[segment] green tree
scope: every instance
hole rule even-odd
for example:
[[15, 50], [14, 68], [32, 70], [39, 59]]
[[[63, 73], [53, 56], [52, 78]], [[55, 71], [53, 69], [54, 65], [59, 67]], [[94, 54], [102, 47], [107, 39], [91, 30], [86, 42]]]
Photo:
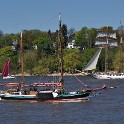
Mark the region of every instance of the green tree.
[[24, 45], [27, 49], [31, 49], [32, 44], [33, 46], [33, 41], [39, 37], [43, 35], [44, 35], [45, 32], [41, 32], [40, 30], [35, 29], [33, 30], [23, 30], [23, 41]]
[[77, 69], [81, 68], [81, 63], [82, 65], [81, 59], [81, 55], [78, 49], [66, 49], [66, 51], [64, 51], [64, 55], [65, 53], [64, 58], [64, 70], [67, 72], [74, 73], [75, 71], [75, 69]]
[[38, 64], [37, 51], [35, 50], [29, 50], [31, 51], [27, 51], [24, 55], [25, 66], [23, 67], [25, 67], [25, 71], [31, 74], [33, 73], [32, 69]]
[[92, 28], [88, 30], [88, 45], [87, 43], [88, 47], [89, 48], [93, 48], [95, 45], [95, 41], [97, 29], [93, 28]]
[[92, 48], [90, 47], [94, 46], [96, 34], [96, 30], [94, 29], [88, 29], [87, 27], [83, 27], [80, 31], [76, 32], [75, 37], [75, 46], [79, 47], [81, 50], [88, 48]]
[[101, 27], [100, 30], [105, 31], [111, 31], [109, 32], [113, 31], [113, 27], [109, 26], [103, 26], [105, 27]]
[[59, 59], [57, 54], [52, 54], [54, 55], [50, 55], [48, 58], [48, 62], [49, 70], [50, 73], [54, 73], [58, 72], [59, 63]]
[[50, 72], [49, 68], [48, 61], [45, 57], [43, 58], [42, 59], [38, 61], [38, 63], [32, 70], [34, 75], [46, 75]]
[[0, 49], [0, 56], [11, 57], [15, 54], [13, 54], [12, 47], [11, 46], [7, 46]]
[[39, 55], [42, 54], [40, 55], [45, 54], [47, 55], [50, 54], [52, 50], [51, 47], [50, 42], [50, 38], [46, 32], [45, 36], [38, 37], [38, 38], [33, 41], [33, 44], [36, 44], [38, 48], [38, 53]]
[[70, 28], [68, 31], [68, 39], [69, 41], [74, 39], [75, 35], [75, 31], [76, 32], [74, 28]]
[[0, 29], [0, 38], [2, 38], [3, 37], [3, 33]]
[[5, 45], [5, 41], [4, 38], [0, 38], [0, 48], [1, 48]]
[[62, 27], [62, 31], [63, 41], [63, 45], [65, 49], [66, 47], [68, 42], [67, 29], [67, 25], [63, 24]]

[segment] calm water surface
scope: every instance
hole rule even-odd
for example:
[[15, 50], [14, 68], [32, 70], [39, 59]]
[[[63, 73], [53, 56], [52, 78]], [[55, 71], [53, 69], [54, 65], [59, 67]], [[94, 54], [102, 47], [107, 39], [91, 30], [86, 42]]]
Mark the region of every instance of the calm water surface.
[[[7, 101], [1, 100], [0, 103], [0, 124], [123, 124], [124, 122], [124, 80], [98, 80], [91, 78], [93, 77], [87, 76], [84, 77], [82, 76], [77, 77], [84, 83], [90, 86], [91, 87], [99, 87], [105, 84], [109, 86], [119, 86], [119, 88], [112, 89], [108, 90], [100, 91], [100, 95], [92, 96], [90, 97], [89, 101], [76, 102], [68, 103], [49, 103], [31, 102], [11, 101]], [[68, 91], [73, 90], [77, 90], [83, 87], [83, 83], [82, 85], [75, 77], [65, 77], [65, 87]], [[31, 82], [45, 82], [53, 80], [57, 80], [57, 78], [53, 77], [27, 77], [26, 76], [25, 81], [27, 84]], [[0, 78], [0, 82], [1, 84], [7, 82], [13, 82], [13, 80], [2, 80], [2, 78]], [[22, 78], [18, 77], [14, 80], [19, 82]]]

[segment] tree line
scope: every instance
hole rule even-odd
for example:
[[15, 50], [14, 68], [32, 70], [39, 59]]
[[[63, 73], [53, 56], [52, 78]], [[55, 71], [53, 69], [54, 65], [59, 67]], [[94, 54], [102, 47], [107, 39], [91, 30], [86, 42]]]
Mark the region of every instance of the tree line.
[[[59, 56], [58, 58], [59, 52], [58, 29], [54, 32], [48, 31], [49, 32], [38, 30], [39, 29], [35, 29], [33, 30], [23, 30], [23, 39], [24, 59], [24, 63], [25, 61], [24, 68], [25, 72], [29, 73], [32, 75], [45, 75], [51, 73], [57, 73], [59, 70]], [[78, 31], [77, 32], [74, 28], [68, 29], [66, 24], [63, 24], [62, 27], [63, 56], [64, 70], [65, 72], [70, 73], [76, 73], [76, 69], [77, 70], [83, 71], [82, 70], [98, 49], [95, 45], [97, 30], [106, 30], [106, 28], [108, 28], [109, 31], [113, 31], [113, 27], [109, 26], [110, 27], [102, 27], [100, 29], [94, 28], [83, 27]], [[9, 57], [11, 61], [11, 70], [12, 74], [16, 74], [21, 73], [21, 69], [20, 50], [20, 33], [12, 34], [13, 33], [8, 34], [4, 34], [1, 30], [0, 32], [0, 71], [2, 71], [2, 68], [7, 57], [8, 58]], [[109, 49], [108, 56], [108, 64], [109, 70], [114, 71], [119, 71], [119, 64], [121, 60], [123, 64], [124, 63], [122, 58], [120, 61], [120, 51], [119, 53], [120, 45], [120, 36], [124, 37], [124, 27], [122, 24], [116, 31], [118, 42], [118, 47]], [[105, 50], [103, 49], [98, 62], [97, 67], [97, 71], [104, 71], [105, 67], [104, 65], [105, 61]], [[67, 47], [68, 43], [73, 40], [75, 40], [75, 43], [76, 49], [68, 49]], [[124, 53], [123, 50], [124, 46], [122, 42], [121, 46], [122, 50], [122, 57]]]

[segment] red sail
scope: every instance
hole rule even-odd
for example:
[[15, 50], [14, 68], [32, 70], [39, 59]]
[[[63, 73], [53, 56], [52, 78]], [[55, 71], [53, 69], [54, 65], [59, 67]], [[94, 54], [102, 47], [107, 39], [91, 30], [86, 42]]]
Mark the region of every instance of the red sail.
[[2, 69], [2, 76], [5, 77], [9, 75], [10, 73], [10, 60], [9, 59], [7, 60], [6, 61]]

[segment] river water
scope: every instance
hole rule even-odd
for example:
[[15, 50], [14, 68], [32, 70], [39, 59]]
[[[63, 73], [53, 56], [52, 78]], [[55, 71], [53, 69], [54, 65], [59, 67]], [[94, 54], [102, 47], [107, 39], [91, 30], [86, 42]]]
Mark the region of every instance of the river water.
[[[79, 82], [74, 76], [64, 77], [65, 81], [65, 89], [69, 91], [73, 90], [72, 91], [80, 89], [83, 87], [83, 83], [91, 87], [101, 87], [104, 83], [108, 86], [120, 86], [117, 88], [106, 90], [101, 91], [95, 95], [91, 96], [88, 101], [77, 102], [63, 103], [48, 103], [34, 102], [12, 101], [1, 100], [0, 103], [0, 124], [123, 124], [124, 122], [124, 80], [101, 80], [95, 79], [89, 76], [78, 76], [78, 79], [84, 83]], [[28, 83], [39, 82], [45, 82], [53, 80], [57, 80], [57, 78], [53, 77], [25, 77], [25, 81], [28, 85]], [[9, 80], [4, 80], [0, 77], [0, 82], [1, 84], [7, 82], [13, 82], [13, 79]], [[18, 77], [14, 80], [19, 81], [22, 79]]]

